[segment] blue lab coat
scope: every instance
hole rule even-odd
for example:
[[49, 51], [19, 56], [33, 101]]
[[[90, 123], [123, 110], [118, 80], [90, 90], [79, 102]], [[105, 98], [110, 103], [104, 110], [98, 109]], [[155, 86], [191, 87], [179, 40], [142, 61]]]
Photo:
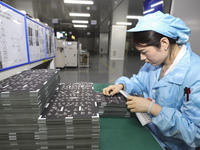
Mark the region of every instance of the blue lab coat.
[[[167, 145], [170, 149], [175, 150], [190, 150], [196, 147], [200, 146], [200, 57], [191, 51], [190, 45], [188, 42], [186, 45], [187, 50], [185, 54], [172, 71], [159, 80], [160, 73], [162, 66], [154, 66], [150, 64], [146, 64], [142, 67], [137, 75], [133, 75], [130, 79], [126, 77], [120, 77], [116, 82], [116, 84], [123, 83], [128, 93], [136, 93], [140, 95], [143, 94], [145, 98], [149, 97], [155, 100], [157, 104], [161, 106], [162, 108], [161, 112], [155, 117], [152, 117], [152, 123], [147, 125], [157, 138]], [[184, 93], [184, 87], [190, 88], [189, 100], [188, 102], [186, 96]]]

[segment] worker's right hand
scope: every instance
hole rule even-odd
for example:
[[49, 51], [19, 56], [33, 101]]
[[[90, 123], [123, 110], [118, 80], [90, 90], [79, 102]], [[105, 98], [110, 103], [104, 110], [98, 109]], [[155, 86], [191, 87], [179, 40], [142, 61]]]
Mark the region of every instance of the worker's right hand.
[[103, 89], [103, 94], [108, 96], [112, 96], [120, 92], [118, 91], [120, 90], [124, 87], [123, 86], [122, 84], [118, 84], [116, 85], [111, 85]]

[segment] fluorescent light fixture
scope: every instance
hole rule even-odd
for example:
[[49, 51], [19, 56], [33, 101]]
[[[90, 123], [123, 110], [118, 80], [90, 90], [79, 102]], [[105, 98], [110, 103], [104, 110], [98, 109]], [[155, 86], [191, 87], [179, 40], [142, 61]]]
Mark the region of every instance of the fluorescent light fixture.
[[88, 13], [69, 13], [69, 16], [84, 17], [90, 17], [90, 14]]
[[132, 25], [132, 23], [130, 22], [116, 22], [117, 25]]
[[143, 17], [144, 16], [137, 16], [133, 15], [129, 15], [125, 18], [130, 19], [139, 19]]
[[87, 0], [82, 1], [84, 0], [64, 0], [64, 3], [76, 4], [80, 4], [93, 5], [94, 3], [94, 2], [90, 0], [91, 1]]
[[72, 20], [72, 23], [77, 23], [84, 24], [88, 24], [90, 22], [86, 20]]
[[164, 3], [162, 2], [164, 1], [160, 1], [160, 2], [155, 3], [150, 6], [153, 7], [157, 6]]
[[74, 24], [74, 27], [81, 28], [87, 28], [87, 25], [80, 25]]
[[146, 14], [150, 12], [154, 11], [154, 8], [147, 10], [142, 13], [145, 14]]

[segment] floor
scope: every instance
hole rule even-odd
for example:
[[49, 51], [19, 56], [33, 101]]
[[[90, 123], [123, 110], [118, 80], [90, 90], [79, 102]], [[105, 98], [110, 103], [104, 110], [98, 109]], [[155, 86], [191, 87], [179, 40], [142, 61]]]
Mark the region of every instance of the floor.
[[66, 68], [60, 70], [61, 78], [61, 83], [67, 83], [82, 82], [103, 83], [111, 83], [109, 84], [115, 83], [116, 80], [121, 76], [126, 76], [130, 78], [133, 74], [136, 74], [144, 63], [144, 62], [140, 60], [139, 55], [138, 53], [127, 53], [129, 54], [125, 54], [125, 59], [123, 60], [109, 60], [109, 59], [108, 55], [102, 54], [90, 55], [90, 67], [88, 68], [68, 68], [70, 67]]

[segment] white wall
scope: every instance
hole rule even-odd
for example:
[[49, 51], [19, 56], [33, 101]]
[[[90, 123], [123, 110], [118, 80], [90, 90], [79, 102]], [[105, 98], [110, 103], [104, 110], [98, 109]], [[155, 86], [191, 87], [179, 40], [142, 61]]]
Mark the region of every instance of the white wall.
[[171, 13], [169, 13], [173, 15], [173, 16], [181, 18], [190, 29], [191, 27], [191, 33], [189, 41], [191, 45], [192, 51], [199, 55], [200, 55], [200, 49], [199, 45], [200, 41], [199, 35], [200, 36], [200, 0], [173, 0], [172, 2]]

